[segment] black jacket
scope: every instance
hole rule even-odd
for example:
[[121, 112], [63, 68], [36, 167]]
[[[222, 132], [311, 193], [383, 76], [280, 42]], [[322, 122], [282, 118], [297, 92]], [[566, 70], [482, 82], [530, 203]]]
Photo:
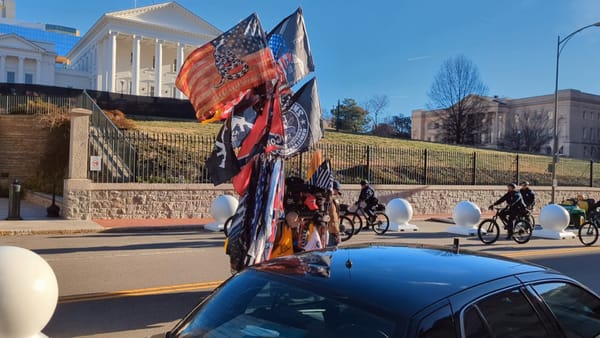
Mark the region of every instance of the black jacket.
[[530, 189], [521, 189], [520, 192], [525, 203], [527, 207], [527, 208], [531, 209], [534, 207], [536, 200], [536, 196], [535, 192]]
[[373, 189], [369, 186], [364, 187], [366, 188], [362, 188], [359, 196], [358, 199], [359, 202], [364, 201], [368, 203], [369, 202], [375, 197], [375, 193]]
[[506, 202], [507, 204], [507, 208], [511, 211], [518, 211], [518, 212], [526, 210], [526, 205], [520, 192], [518, 191], [510, 191], [503, 195], [500, 199], [493, 203], [494, 206]]

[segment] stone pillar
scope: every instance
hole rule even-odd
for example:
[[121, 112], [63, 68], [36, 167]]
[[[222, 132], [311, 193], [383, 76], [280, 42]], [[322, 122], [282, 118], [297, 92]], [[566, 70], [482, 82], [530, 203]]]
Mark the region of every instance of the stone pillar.
[[162, 97], [162, 53], [163, 41], [156, 39], [155, 60], [155, 90], [154, 97]]
[[117, 32], [109, 31], [109, 49], [110, 65], [108, 75], [108, 86], [107, 90], [110, 92], [116, 92], [115, 88], [116, 66], [117, 58], [116, 60], [117, 50], [117, 44], [116, 42]]
[[[177, 74], [180, 70], [183, 64], [184, 60], [184, 45], [181, 43], [177, 43], [177, 57], [176, 68], [176, 72]], [[181, 99], [183, 99], [183, 93], [178, 89], [176, 89], [176, 98]]]
[[69, 153], [68, 176], [64, 182], [63, 195], [63, 216], [68, 219], [91, 219], [89, 201], [91, 180], [87, 179], [89, 158], [88, 154], [89, 144], [89, 130], [91, 110], [80, 108], [75, 108], [71, 110], [70, 136]]
[[133, 49], [132, 72], [132, 90], [131, 95], [139, 95], [139, 83], [140, 61], [140, 48], [141, 36], [134, 35], [133, 40]]
[[0, 82], [6, 82], [6, 56], [4, 55], [0, 55]]
[[41, 83], [41, 59], [37, 58], [35, 59], [36, 65], [36, 70], [35, 79], [34, 83], [40, 85]]
[[24, 57], [20, 56], [18, 58], [18, 68], [15, 81], [17, 83], [24, 83]]

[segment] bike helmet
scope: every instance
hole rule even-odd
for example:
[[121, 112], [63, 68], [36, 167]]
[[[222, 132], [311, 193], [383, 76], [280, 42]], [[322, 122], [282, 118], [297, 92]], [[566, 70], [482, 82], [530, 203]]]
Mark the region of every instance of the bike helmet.
[[519, 184], [522, 185], [529, 185], [529, 182], [527, 181], [523, 181]]
[[512, 187], [514, 189], [517, 187], [515, 183], [509, 183], [508, 182], [507, 187]]
[[361, 180], [360, 183], [360, 185], [367, 185], [370, 183], [366, 180]]

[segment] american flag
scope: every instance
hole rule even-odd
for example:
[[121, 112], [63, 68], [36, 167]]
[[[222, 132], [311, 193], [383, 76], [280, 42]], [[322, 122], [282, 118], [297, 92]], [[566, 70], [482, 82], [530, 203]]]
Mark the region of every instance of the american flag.
[[331, 190], [333, 187], [333, 172], [329, 160], [322, 161], [322, 163], [308, 180], [307, 184], [327, 191]]
[[195, 110], [198, 120], [202, 121], [210, 119], [215, 115], [216, 109], [239, 97], [240, 92], [253, 88], [277, 77], [275, 62], [271, 51], [267, 46], [266, 36], [256, 14], [253, 14], [237, 25], [208, 43], [198, 48], [188, 56], [177, 77], [176, 85], [189, 99]]

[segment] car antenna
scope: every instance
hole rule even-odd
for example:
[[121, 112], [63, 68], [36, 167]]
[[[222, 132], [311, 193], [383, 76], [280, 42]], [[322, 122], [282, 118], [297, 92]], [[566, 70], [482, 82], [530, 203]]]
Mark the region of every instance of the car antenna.
[[459, 254], [460, 248], [460, 239], [458, 238], [454, 238], [453, 243], [453, 249], [455, 254]]

